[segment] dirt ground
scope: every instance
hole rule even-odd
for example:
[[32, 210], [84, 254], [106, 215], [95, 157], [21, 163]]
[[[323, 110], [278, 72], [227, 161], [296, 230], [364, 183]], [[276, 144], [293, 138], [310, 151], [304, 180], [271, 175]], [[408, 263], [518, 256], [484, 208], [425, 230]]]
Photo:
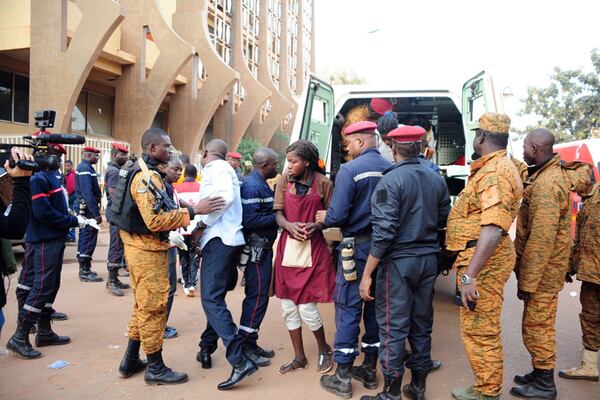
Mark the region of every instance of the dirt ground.
[[[167, 366], [189, 373], [190, 381], [184, 385], [151, 387], [144, 384], [142, 373], [128, 379], [119, 379], [117, 369], [127, 342], [125, 333], [132, 304], [130, 289], [121, 299], [106, 293], [104, 283], [81, 283], [78, 278], [78, 266], [75, 258], [76, 246], [67, 245], [61, 288], [54, 307], [70, 316], [68, 320], [55, 322], [52, 328], [60, 334], [69, 335], [73, 341], [68, 345], [42, 348], [43, 357], [36, 360], [22, 360], [13, 355], [0, 355], [0, 399], [181, 399], [336, 399], [321, 389], [315, 367], [317, 355], [316, 344], [310, 332], [305, 331], [305, 346], [311, 367], [287, 376], [277, 375], [278, 367], [293, 358], [291, 345], [281, 314], [279, 301], [273, 297], [260, 333], [260, 345], [277, 351], [271, 366], [263, 368], [230, 391], [221, 392], [216, 389], [217, 384], [229, 376], [231, 369], [225, 358], [222, 345], [213, 357], [213, 368], [205, 371], [196, 360], [199, 337], [206, 323], [199, 297], [187, 298], [179, 285], [169, 323], [178, 329], [179, 337], [164, 342], [164, 358]], [[444, 362], [442, 368], [429, 376], [427, 394], [428, 400], [451, 399], [451, 388], [471, 385], [472, 374], [461, 343], [458, 324], [458, 308], [453, 303], [453, 283], [448, 276], [437, 282], [432, 356]], [[505, 366], [503, 399], [508, 399], [513, 375], [531, 370], [529, 356], [522, 343], [520, 331], [522, 304], [516, 298], [516, 282], [512, 278], [505, 290], [505, 303], [502, 320]], [[578, 362], [581, 343], [579, 320], [579, 283], [568, 285], [560, 294], [557, 328], [558, 346], [558, 368], [570, 367]], [[600, 383], [569, 381], [556, 377], [559, 398], [573, 400], [600, 400]], [[8, 304], [4, 309], [6, 321], [0, 340], [3, 347], [15, 328], [16, 306], [14, 291], [17, 279], [15, 275], [11, 278]], [[106, 259], [108, 232], [105, 228], [100, 235], [93, 268], [106, 279]], [[324, 317], [328, 340], [332, 345], [335, 331], [333, 305], [321, 305], [320, 309]], [[239, 320], [244, 288], [238, 287], [227, 299], [235, 319]], [[375, 394], [354, 381], [354, 398], [358, 400], [362, 394]], [[56, 360], [66, 360], [71, 364], [57, 371], [47, 367]]]

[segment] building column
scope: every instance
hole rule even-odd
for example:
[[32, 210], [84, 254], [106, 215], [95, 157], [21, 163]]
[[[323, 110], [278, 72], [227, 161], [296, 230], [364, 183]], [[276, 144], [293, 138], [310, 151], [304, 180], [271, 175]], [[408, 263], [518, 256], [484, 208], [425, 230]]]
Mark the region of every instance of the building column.
[[[157, 112], [167, 93], [179, 72], [192, 57], [195, 51], [193, 47], [178, 36], [169, 26], [163, 18], [158, 8], [156, 0], [120, 0], [129, 13], [122, 26], [122, 49], [134, 55], [137, 60], [136, 64], [123, 67], [123, 75], [117, 80], [115, 106], [115, 137], [129, 142], [133, 151], [138, 153], [141, 149], [140, 138], [144, 131], [150, 128]], [[146, 43], [148, 31], [160, 52], [148, 76], [146, 69]]]
[[286, 115], [293, 110], [294, 106], [291, 101], [284, 96], [275, 85], [272, 79], [269, 69], [269, 43], [271, 39], [269, 34], [268, 23], [269, 14], [268, 9], [268, 1], [264, 0], [260, 2], [260, 15], [259, 44], [260, 54], [258, 68], [258, 81], [271, 91], [271, 108], [267, 116], [262, 121], [260, 109], [248, 129], [248, 135], [258, 140], [262, 145], [267, 146], [276, 131], [280, 130], [281, 123]]
[[[100, 55], [105, 44], [124, 18], [124, 8], [111, 0], [73, 0], [83, 16], [69, 44], [67, 46], [67, 22], [68, 0], [32, 0], [31, 5], [30, 85], [30, 112], [46, 109], [56, 110], [55, 132], [66, 132], [70, 125], [72, 111], [83, 86], [94, 64]], [[30, 125], [34, 125], [34, 119], [30, 117]]]
[[[239, 79], [239, 74], [224, 62], [213, 47], [209, 36], [207, 11], [208, 7], [208, 0], [178, 0], [175, 13], [173, 15], [173, 28], [183, 39], [191, 44], [196, 48], [197, 56], [188, 61], [181, 73], [187, 78], [188, 84], [178, 87], [175, 95], [171, 98], [170, 107], [169, 132], [173, 145], [178, 149], [194, 158], [211, 118], [220, 105], [222, 100], [235, 81]], [[194, 63], [200, 59], [208, 77], [203, 83], [199, 79], [202, 72]]]

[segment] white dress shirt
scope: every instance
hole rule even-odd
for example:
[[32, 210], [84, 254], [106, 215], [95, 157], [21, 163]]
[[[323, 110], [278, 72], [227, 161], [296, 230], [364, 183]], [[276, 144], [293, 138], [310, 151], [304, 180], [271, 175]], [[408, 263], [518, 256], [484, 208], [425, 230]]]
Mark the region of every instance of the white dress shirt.
[[239, 181], [235, 172], [228, 162], [221, 160], [216, 160], [211, 162], [204, 167], [202, 172], [203, 176], [201, 183], [200, 198], [215, 197], [223, 197], [225, 200], [225, 205], [223, 209], [201, 217], [201, 220], [207, 227], [200, 240], [200, 246], [201, 250], [212, 238], [219, 237], [226, 246], [239, 246], [245, 244], [242, 229], [242, 210]]

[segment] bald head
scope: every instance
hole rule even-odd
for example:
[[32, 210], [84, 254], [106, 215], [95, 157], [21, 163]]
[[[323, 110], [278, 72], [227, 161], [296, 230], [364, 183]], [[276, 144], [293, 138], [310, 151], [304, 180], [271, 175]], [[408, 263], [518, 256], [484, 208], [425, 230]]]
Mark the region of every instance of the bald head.
[[555, 138], [552, 132], [544, 128], [537, 128], [529, 133], [525, 138], [523, 146], [524, 151], [523, 152], [524, 160], [530, 165], [536, 165], [544, 162], [553, 156], [553, 146], [555, 142]]
[[266, 163], [277, 159], [277, 154], [272, 148], [263, 147], [256, 150], [253, 155], [252, 159], [252, 163], [255, 167], [258, 165]]
[[211, 139], [213, 140], [209, 141], [205, 148], [207, 152], [212, 153], [216, 155], [222, 156], [223, 159], [225, 159], [228, 151], [228, 147], [227, 145], [223, 140], [219, 139]]

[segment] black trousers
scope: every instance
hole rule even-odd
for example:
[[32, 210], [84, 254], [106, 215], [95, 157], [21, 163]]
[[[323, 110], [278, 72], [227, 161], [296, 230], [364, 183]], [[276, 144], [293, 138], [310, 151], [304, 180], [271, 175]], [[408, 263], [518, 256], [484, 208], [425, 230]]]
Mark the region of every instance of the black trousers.
[[56, 239], [35, 243], [25, 243], [25, 255], [17, 286], [16, 292], [19, 308], [18, 319], [21, 321], [35, 323], [42, 317], [49, 317], [53, 311], [53, 303], [59, 290], [65, 244], [65, 236]]
[[412, 352], [410, 359], [406, 362], [406, 366], [414, 371], [426, 372], [432, 367], [431, 354], [431, 336], [433, 321], [433, 298], [435, 281], [437, 274], [437, 258], [435, 254], [421, 256], [397, 258], [380, 266], [377, 276], [376, 289], [376, 312], [379, 329], [380, 346], [379, 355], [383, 373], [388, 376], [397, 377], [404, 373], [405, 355], [405, 340], [408, 339]]
[[168, 249], [168, 267], [169, 289], [167, 305], [167, 322], [172, 308], [175, 293], [177, 288], [177, 274], [176, 270], [177, 256], [177, 247], [173, 247]]

